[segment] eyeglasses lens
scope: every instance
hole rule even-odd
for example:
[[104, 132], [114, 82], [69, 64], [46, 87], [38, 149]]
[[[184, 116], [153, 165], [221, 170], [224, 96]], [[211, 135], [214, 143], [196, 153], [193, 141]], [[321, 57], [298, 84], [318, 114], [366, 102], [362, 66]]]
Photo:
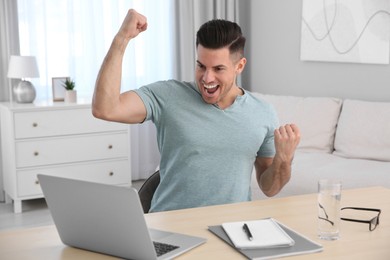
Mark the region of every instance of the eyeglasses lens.
[[372, 219], [371, 219], [369, 227], [370, 231], [376, 230], [375, 229], [379, 223], [379, 216], [377, 216], [375, 217]]

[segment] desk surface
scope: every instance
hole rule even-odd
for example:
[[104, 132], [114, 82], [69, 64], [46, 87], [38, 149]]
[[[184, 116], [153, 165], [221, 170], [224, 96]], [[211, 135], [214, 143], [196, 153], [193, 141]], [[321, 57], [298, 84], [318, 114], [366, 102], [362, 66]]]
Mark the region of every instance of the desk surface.
[[[382, 209], [379, 226], [372, 232], [368, 231], [368, 224], [364, 224], [341, 221], [340, 239], [336, 241], [324, 241], [317, 238], [317, 221], [316, 194], [304, 195], [281, 198], [274, 198], [249, 202], [155, 213], [145, 215], [149, 227], [178, 232], [204, 237], [208, 239], [206, 243], [182, 255], [177, 259], [222, 259], [244, 259], [244, 257], [207, 230], [208, 225], [218, 225], [224, 222], [258, 219], [272, 217], [289, 227], [323, 245], [324, 251], [320, 253], [315, 253], [315, 259], [390, 259], [390, 189], [379, 187], [371, 187], [362, 189], [346, 190], [342, 191], [341, 205], [379, 208]], [[0, 259], [116, 259], [112, 257], [65, 246], [61, 241], [54, 226], [44, 226], [42, 227], [13, 230], [0, 232]], [[313, 259], [313, 254], [287, 257], [287, 259]]]

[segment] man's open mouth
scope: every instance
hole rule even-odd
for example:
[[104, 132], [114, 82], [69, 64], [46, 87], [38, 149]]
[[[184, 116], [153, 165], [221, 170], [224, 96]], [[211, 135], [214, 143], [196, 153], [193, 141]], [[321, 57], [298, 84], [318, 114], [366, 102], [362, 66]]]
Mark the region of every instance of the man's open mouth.
[[203, 84], [204, 87], [207, 92], [207, 93], [212, 94], [216, 92], [219, 87], [219, 85], [209, 85]]

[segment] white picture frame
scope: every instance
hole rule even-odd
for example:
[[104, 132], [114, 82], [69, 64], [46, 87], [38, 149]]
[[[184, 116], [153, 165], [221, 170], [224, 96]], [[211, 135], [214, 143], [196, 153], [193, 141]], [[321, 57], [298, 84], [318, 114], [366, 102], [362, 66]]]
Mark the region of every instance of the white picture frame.
[[53, 101], [55, 102], [64, 101], [65, 97], [65, 93], [66, 89], [65, 90], [64, 84], [67, 79], [70, 79], [70, 77], [53, 77], [52, 79], [52, 83]]

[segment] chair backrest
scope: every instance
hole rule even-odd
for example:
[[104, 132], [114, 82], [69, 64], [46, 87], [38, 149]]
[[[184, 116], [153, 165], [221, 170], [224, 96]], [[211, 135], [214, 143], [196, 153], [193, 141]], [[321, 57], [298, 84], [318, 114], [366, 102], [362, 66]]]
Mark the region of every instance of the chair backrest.
[[157, 171], [150, 176], [144, 183], [138, 192], [143, 209], [144, 213], [148, 213], [151, 205], [151, 201], [153, 197], [155, 191], [160, 182], [160, 174], [158, 169]]

